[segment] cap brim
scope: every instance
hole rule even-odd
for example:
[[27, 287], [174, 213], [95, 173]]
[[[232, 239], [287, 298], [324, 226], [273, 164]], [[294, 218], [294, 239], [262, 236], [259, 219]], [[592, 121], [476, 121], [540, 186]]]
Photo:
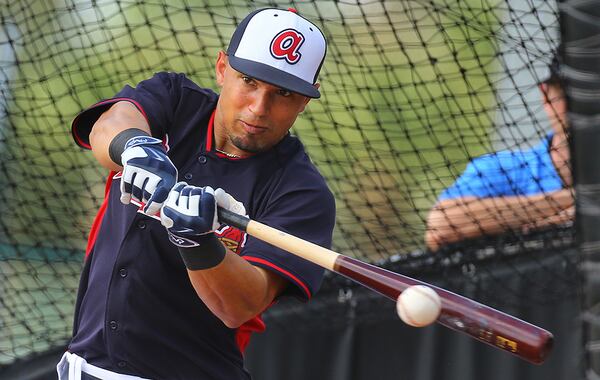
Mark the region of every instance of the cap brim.
[[278, 87], [312, 98], [319, 98], [321, 93], [311, 84], [295, 76], [267, 65], [253, 61], [236, 57], [231, 54], [228, 57], [229, 64], [236, 70], [251, 77]]

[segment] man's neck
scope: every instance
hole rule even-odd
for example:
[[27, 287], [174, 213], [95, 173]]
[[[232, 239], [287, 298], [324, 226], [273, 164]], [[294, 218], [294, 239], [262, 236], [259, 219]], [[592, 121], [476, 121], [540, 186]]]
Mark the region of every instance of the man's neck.
[[236, 158], [242, 158], [251, 156], [252, 154], [236, 147], [230, 140], [227, 135], [223, 126], [222, 120], [219, 113], [217, 108], [213, 124], [213, 138], [214, 150], [223, 154], [229, 157]]

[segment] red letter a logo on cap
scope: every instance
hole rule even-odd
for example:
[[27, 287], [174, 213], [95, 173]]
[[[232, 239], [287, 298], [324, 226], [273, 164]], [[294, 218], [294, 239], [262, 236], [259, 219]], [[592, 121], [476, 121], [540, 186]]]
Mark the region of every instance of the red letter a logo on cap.
[[298, 51], [304, 41], [304, 36], [299, 32], [293, 29], [285, 29], [275, 36], [271, 43], [270, 50], [273, 57], [277, 59], [285, 59], [290, 64], [295, 64], [300, 60], [301, 56], [300, 52]]

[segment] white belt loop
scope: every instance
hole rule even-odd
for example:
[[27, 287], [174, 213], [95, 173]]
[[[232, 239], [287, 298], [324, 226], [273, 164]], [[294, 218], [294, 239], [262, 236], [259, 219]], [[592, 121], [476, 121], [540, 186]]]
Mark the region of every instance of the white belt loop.
[[63, 356], [63, 358], [59, 364], [60, 367], [65, 358], [68, 363], [68, 379], [60, 379], [63, 380], [81, 380], [81, 376], [82, 372], [93, 376], [103, 380], [151, 380], [136, 376], [121, 374], [104, 369], [87, 363], [85, 359], [73, 353], [66, 352]]
[[67, 356], [68, 352], [65, 352], [56, 367], [58, 376], [58, 380], [68, 380], [69, 376], [69, 364], [67, 358]]
[[81, 372], [82, 362], [84, 359], [76, 355], [66, 352], [66, 356], [68, 363], [68, 380], [81, 380]]

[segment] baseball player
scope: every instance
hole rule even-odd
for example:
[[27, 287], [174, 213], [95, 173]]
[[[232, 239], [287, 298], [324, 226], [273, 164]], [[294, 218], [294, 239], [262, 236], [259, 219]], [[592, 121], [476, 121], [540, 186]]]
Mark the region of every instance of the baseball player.
[[60, 379], [250, 379], [242, 357], [251, 333], [266, 329], [259, 315], [281, 296], [293, 296], [306, 301], [318, 290], [323, 272], [316, 266], [216, 221], [217, 205], [329, 248], [335, 219], [335, 201], [324, 180], [308, 158], [300, 141], [288, 132], [311, 98], [319, 98], [317, 78], [326, 53], [326, 39], [315, 25], [292, 10], [268, 9], [253, 11], [237, 26], [226, 52], [219, 52], [215, 68], [220, 94], [201, 87], [182, 74], [161, 72], [133, 87], [126, 86], [113, 98], [101, 101], [78, 115], [72, 125], [73, 138], [80, 146], [90, 149], [100, 164], [111, 170], [106, 186], [105, 199], [92, 226], [76, 306], [72, 341], [57, 368]]

